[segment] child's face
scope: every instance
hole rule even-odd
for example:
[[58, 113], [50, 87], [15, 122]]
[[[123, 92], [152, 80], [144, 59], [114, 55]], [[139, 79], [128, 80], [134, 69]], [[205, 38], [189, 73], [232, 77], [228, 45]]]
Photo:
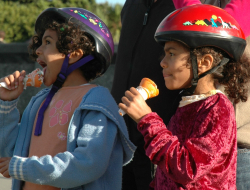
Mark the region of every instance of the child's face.
[[37, 62], [43, 67], [44, 75], [44, 83], [47, 87], [51, 85], [55, 82], [60, 71], [65, 57], [65, 55], [59, 52], [56, 46], [56, 43], [58, 39], [57, 33], [51, 29], [47, 29], [43, 35], [42, 44], [36, 51], [37, 56], [38, 54]]
[[187, 61], [190, 56], [190, 51], [180, 43], [173, 41], [169, 41], [171, 42], [166, 42], [164, 48], [165, 55], [163, 59], [160, 64], [163, 69], [163, 75], [165, 82], [166, 87], [171, 90], [186, 88], [190, 86], [192, 78], [193, 77], [192, 72], [191, 65], [189, 65]]

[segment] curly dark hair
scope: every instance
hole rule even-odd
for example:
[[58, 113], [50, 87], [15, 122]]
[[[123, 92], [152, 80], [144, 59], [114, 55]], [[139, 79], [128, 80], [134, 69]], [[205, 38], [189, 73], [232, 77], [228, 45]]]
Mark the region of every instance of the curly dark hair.
[[84, 57], [91, 54], [96, 58], [91, 61], [80, 67], [83, 75], [87, 81], [90, 81], [101, 75], [103, 64], [105, 64], [105, 60], [99, 54], [95, 52], [95, 46], [93, 38], [71, 22], [70, 21], [66, 22], [57, 18], [53, 20], [50, 18], [46, 18], [41, 22], [43, 30], [37, 32], [37, 34], [33, 36], [30, 44], [29, 45], [29, 51], [30, 57], [35, 61], [38, 56], [35, 51], [40, 47], [42, 43], [42, 39], [43, 35], [47, 29], [51, 29], [57, 32], [58, 40], [56, 46], [59, 52], [68, 55], [76, 50], [80, 49], [84, 52]]
[[212, 55], [214, 59], [213, 63], [213, 67], [217, 65], [221, 62], [222, 58], [225, 57], [229, 58], [230, 60], [227, 64], [223, 66], [218, 68], [215, 72], [211, 74], [212, 78], [220, 84], [225, 85], [225, 92], [235, 105], [236, 104], [240, 102], [240, 101], [245, 102], [247, 101], [248, 95], [247, 97], [248, 88], [246, 84], [249, 82], [250, 78], [250, 60], [244, 53], [243, 55], [239, 61], [237, 62], [230, 58], [229, 57], [225, 52], [217, 48], [213, 47], [202, 47], [192, 50], [193, 54], [197, 56], [198, 59], [202, 57], [202, 56], [206, 54], [210, 54]]

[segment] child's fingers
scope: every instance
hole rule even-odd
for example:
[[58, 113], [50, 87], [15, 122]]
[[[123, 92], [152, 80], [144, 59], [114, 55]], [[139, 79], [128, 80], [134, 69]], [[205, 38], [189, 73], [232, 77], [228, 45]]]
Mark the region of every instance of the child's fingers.
[[17, 80], [15, 84], [16, 87], [18, 87], [18, 91], [22, 92], [24, 87], [23, 81], [26, 73], [25, 70], [20, 71], [22, 72], [18, 72], [14, 73], [17, 74], [14, 76], [18, 79]]
[[139, 94], [138, 90], [136, 88], [132, 87], [131, 86], [130, 91], [131, 93], [135, 95]]
[[6, 170], [2, 175], [6, 178], [10, 178], [11, 176], [9, 174], [9, 170]]
[[26, 73], [25, 69], [24, 71], [23, 69], [20, 74], [21, 76], [25, 77]]
[[7, 76], [4, 78], [5, 83], [10, 87], [14, 86], [15, 79], [13, 74], [11, 74]]
[[4, 79], [7, 85], [11, 86], [11, 85], [14, 81], [14, 77], [11, 73], [11, 75], [6, 76]]
[[133, 99], [134, 95], [131, 91], [127, 90], [125, 93], [125, 97], [127, 97], [127, 99], [131, 101]]
[[124, 103], [120, 103], [118, 104], [119, 108], [120, 108], [124, 111], [126, 112], [127, 108], [127, 107]]
[[15, 71], [13, 74], [14, 78], [14, 88], [17, 88], [19, 85], [19, 79], [21, 75], [19, 71]]
[[130, 100], [127, 98], [129, 97], [123, 96], [121, 100], [122, 100], [122, 101], [125, 105], [126, 107], [130, 105]]
[[1, 166], [5, 165], [6, 162], [8, 162], [9, 164], [11, 157], [3, 157], [1, 158], [0, 159], [0, 169], [1, 167]]
[[20, 74], [19, 81], [19, 86], [22, 88], [19, 88], [23, 90], [24, 86], [23, 82], [26, 74], [26, 73], [23, 69]]
[[132, 101], [136, 96], [140, 95], [140, 94], [136, 88], [132, 87], [131, 87], [129, 91], [128, 89], [125, 93], [125, 96], [129, 98], [128, 99]]
[[1, 167], [0, 165], [0, 173], [3, 174], [7, 169], [8, 168], [6, 164], [5, 163], [2, 163]]
[[23, 79], [25, 78], [22, 76], [20, 76], [18, 81], [17, 84], [17, 88], [18, 94], [21, 94], [23, 92], [24, 88]]
[[0, 172], [4, 177], [9, 178], [10, 178], [9, 172], [8, 169], [9, 165], [6, 165], [0, 169]]
[[20, 74], [20, 72], [19, 71], [15, 71], [12, 75], [13, 75], [15, 79], [19, 78]]
[[4, 79], [4, 81], [8, 87], [8, 88], [12, 89], [12, 85], [14, 81], [14, 76], [12, 75], [8, 75], [10, 76], [6, 76]]
[[2, 157], [4, 158], [0, 158], [0, 172], [4, 177], [9, 178], [10, 177], [8, 169], [9, 165], [9, 164], [11, 157]]
[[23, 71], [20, 73], [19, 71], [15, 71], [14, 73], [7, 76], [2, 80], [7, 84], [9, 88], [13, 90], [17, 88], [19, 85], [19, 80], [20, 76], [24, 76], [23, 75], [25, 76], [25, 71]]
[[[3, 174], [6, 171], [6, 169], [8, 167], [9, 164], [8, 164], [9, 162], [7, 160], [4, 159], [3, 160], [1, 160], [1, 162], [0, 162], [0, 173]], [[7, 167], [6, 167], [7, 166]]]

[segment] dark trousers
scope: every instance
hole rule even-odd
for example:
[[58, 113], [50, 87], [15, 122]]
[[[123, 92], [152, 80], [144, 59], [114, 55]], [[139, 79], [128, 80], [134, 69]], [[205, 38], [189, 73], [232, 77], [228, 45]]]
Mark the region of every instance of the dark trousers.
[[151, 173], [151, 163], [149, 159], [145, 154], [143, 147], [137, 147], [136, 151], [135, 152], [133, 160], [130, 163], [123, 167], [123, 169], [122, 190], [147, 190], [149, 189], [149, 185], [152, 180]]
[[250, 149], [242, 148], [238, 148], [237, 153], [237, 169], [236, 182], [237, 190], [249, 190], [250, 188]]

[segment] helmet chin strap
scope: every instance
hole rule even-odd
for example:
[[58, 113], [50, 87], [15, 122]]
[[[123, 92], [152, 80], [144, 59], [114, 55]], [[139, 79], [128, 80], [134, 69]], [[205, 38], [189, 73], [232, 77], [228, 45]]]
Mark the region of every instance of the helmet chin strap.
[[191, 60], [193, 75], [194, 75], [192, 80], [191, 83], [191, 87], [184, 89], [180, 92], [181, 96], [189, 96], [193, 95], [197, 86], [198, 82], [198, 80], [207, 75], [207, 74], [214, 73], [219, 67], [223, 66], [230, 61], [228, 60], [230, 59], [223, 57], [221, 61], [218, 65], [207, 71], [203, 73], [199, 76], [198, 73], [198, 69], [197, 58], [191, 51]]
[[36, 136], [40, 136], [42, 131], [42, 126], [44, 117], [44, 113], [48, 106], [55, 93], [61, 88], [67, 77], [70, 73], [88, 62], [94, 59], [94, 56], [90, 55], [87, 56], [81, 59], [69, 67], [68, 66], [70, 53], [65, 58], [60, 72], [57, 77], [57, 79], [52, 86], [52, 87], [44, 103], [40, 109], [38, 113], [38, 115], [35, 130], [34, 135]]

